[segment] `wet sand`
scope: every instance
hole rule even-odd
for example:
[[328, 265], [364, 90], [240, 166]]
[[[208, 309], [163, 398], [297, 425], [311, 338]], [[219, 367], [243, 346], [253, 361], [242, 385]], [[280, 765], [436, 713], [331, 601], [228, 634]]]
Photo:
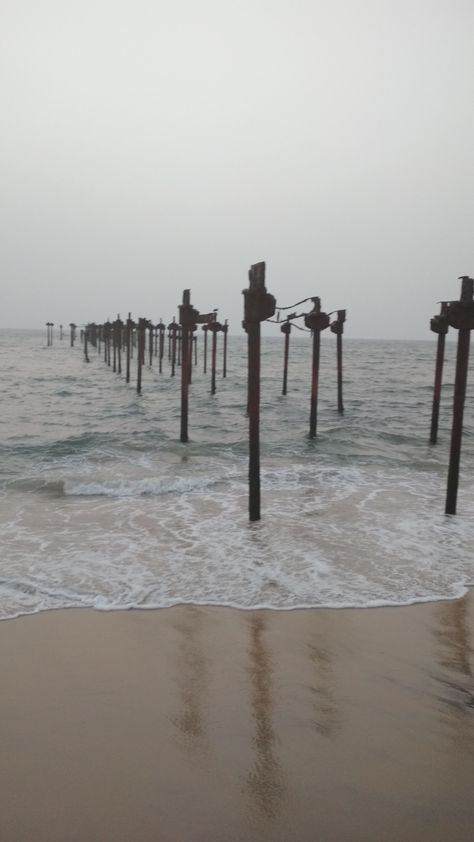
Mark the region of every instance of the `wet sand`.
[[77, 610], [46, 613], [0, 623], [1, 716], [0, 795], [0, 839], [4, 842], [205, 842], [242, 840], [350, 842], [399, 842], [473, 839], [474, 818], [474, 701], [473, 662], [474, 594], [459, 601], [409, 607], [343, 611], [243, 612], [221, 608], [180, 607], [175, 609], [105, 613]]

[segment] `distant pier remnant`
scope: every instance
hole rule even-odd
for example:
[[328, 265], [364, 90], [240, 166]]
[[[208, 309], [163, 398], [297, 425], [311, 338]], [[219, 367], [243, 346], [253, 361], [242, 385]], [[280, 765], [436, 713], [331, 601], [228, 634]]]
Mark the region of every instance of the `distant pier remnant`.
[[249, 427], [249, 517], [250, 521], [260, 520], [260, 437], [259, 426], [260, 404], [260, 355], [261, 333], [260, 323], [274, 315], [276, 303], [274, 297], [267, 292], [265, 285], [265, 263], [261, 262], [251, 266], [249, 272], [249, 287], [243, 291], [244, 299], [244, 317], [243, 326], [247, 333], [248, 339], [248, 405]]
[[448, 312], [448, 302], [442, 302], [440, 313], [432, 318], [430, 322], [430, 329], [438, 336], [434, 384], [433, 400], [431, 424], [430, 435], [430, 443], [437, 444], [440, 405], [445, 348], [445, 339], [449, 329], [449, 325], [447, 316]]
[[320, 354], [320, 338], [321, 332], [329, 326], [330, 320], [328, 314], [321, 311], [320, 297], [313, 297], [313, 310], [305, 316], [305, 324], [313, 333], [312, 373], [311, 388], [310, 415], [310, 427], [309, 438], [315, 438], [317, 431], [318, 384], [319, 380]]
[[47, 328], [47, 346], [49, 347], [53, 345], [53, 331], [54, 323], [50, 322], [46, 322], [48, 323], [45, 323]]
[[61, 324], [59, 325], [60, 331], [59, 339], [62, 340], [63, 340], [63, 325]]
[[459, 475], [464, 410], [468, 368], [470, 340], [470, 333], [474, 326], [474, 280], [467, 276], [462, 276], [461, 296], [459, 301], [450, 301], [447, 313], [448, 325], [459, 331], [458, 340], [454, 394], [452, 430], [445, 513], [450, 514], [456, 514], [456, 509]]
[[77, 327], [75, 323], [71, 323], [69, 324], [70, 330], [70, 346], [73, 347], [74, 345], [76, 333], [76, 327]]
[[343, 396], [343, 365], [342, 342], [342, 338], [346, 316], [346, 310], [337, 310], [337, 319], [330, 324], [330, 331], [336, 335], [337, 343], [337, 407], [340, 414], [344, 413]]

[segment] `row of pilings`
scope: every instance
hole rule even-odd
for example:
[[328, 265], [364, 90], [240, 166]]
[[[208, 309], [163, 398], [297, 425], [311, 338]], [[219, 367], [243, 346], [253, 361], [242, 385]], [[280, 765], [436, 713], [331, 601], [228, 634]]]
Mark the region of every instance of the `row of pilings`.
[[[198, 325], [193, 325], [190, 337], [188, 327], [174, 319], [166, 326], [161, 319], [157, 325], [147, 318], [138, 318], [135, 322], [129, 312], [127, 320], [122, 321], [119, 315], [115, 321], [108, 320], [101, 324], [93, 322], [86, 324], [81, 330], [80, 336], [83, 346], [85, 362], [90, 362], [89, 350], [92, 345], [114, 373], [125, 374], [125, 382], [130, 384], [132, 377], [131, 361], [136, 358], [136, 389], [138, 394], [142, 393], [144, 367], [152, 368], [155, 363], [161, 375], [165, 359], [169, 364], [171, 378], [175, 376], [178, 368], [186, 368], [188, 380], [192, 381], [192, 368], [198, 364], [198, 338], [195, 334]], [[217, 376], [217, 337], [220, 332], [223, 336], [222, 353], [222, 377], [227, 377], [227, 352], [228, 320], [221, 324], [217, 319], [217, 309], [200, 317], [204, 334], [204, 372], [207, 372], [208, 342], [208, 333], [211, 333], [211, 393], [215, 395]], [[71, 347], [75, 344], [77, 325], [70, 323], [70, 339]]]
[[[130, 313], [124, 322], [119, 315], [115, 321], [108, 320], [101, 324], [92, 322], [79, 329], [85, 361], [89, 362], [91, 345], [110, 368], [119, 375], [125, 373], [125, 383], [131, 382], [131, 361], [136, 358], [136, 389], [138, 394], [142, 394], [144, 366], [156, 364], [162, 374], [164, 359], [168, 361], [171, 377], [175, 376], [178, 366], [181, 371], [181, 394], [180, 439], [185, 444], [189, 439], [189, 387], [192, 382], [192, 370], [198, 364], [197, 331], [200, 325], [203, 332], [203, 372], [208, 373], [208, 352], [210, 359], [210, 394], [216, 394], [217, 354], [217, 335], [223, 333], [222, 377], [227, 376], [227, 352], [228, 320], [221, 324], [217, 319], [217, 309], [203, 314], [191, 305], [190, 291], [185, 289], [179, 311], [179, 320], [165, 324], [162, 319], [156, 324], [145, 318], [133, 320]], [[331, 322], [331, 314], [322, 311], [320, 298], [316, 296], [306, 298], [291, 307], [279, 307], [265, 288], [265, 263], [252, 265], [249, 274], [249, 288], [244, 291], [244, 315], [243, 326], [248, 335], [248, 379], [247, 412], [249, 423], [249, 517], [251, 521], [260, 520], [260, 359], [261, 351], [260, 326], [262, 321], [278, 321], [284, 336], [283, 383], [282, 394], [287, 395], [290, 336], [293, 327], [310, 335], [312, 339], [312, 352], [309, 437], [314, 439], [317, 434], [317, 417], [320, 361], [320, 339], [322, 331], [329, 327], [337, 338], [337, 410], [343, 414], [342, 337], [346, 314], [345, 310], [334, 311], [337, 317]], [[70, 323], [70, 345], [74, 346], [77, 336], [77, 324]], [[310, 301], [313, 307], [308, 311], [298, 312], [293, 308]]]
[[[290, 336], [293, 327], [311, 334], [312, 344], [309, 438], [317, 436], [317, 422], [321, 333], [328, 328], [337, 336], [337, 408], [340, 414], [344, 412], [342, 339], [347, 310], [335, 310], [336, 318], [331, 322], [331, 313], [322, 312], [320, 298], [316, 296], [306, 298], [289, 307], [280, 307], [265, 287], [265, 262], [251, 265], [249, 272], [249, 286], [244, 291], [244, 326], [248, 341], [247, 411], [249, 422], [249, 516], [251, 521], [260, 520], [260, 384], [261, 322], [278, 322], [284, 337], [283, 378], [282, 394], [287, 395]], [[135, 354], [137, 359], [136, 386], [139, 395], [142, 390], [142, 373], [146, 358], [150, 367], [157, 356], [160, 374], [167, 355], [172, 377], [178, 365], [181, 369], [181, 413], [180, 440], [185, 443], [188, 439], [189, 386], [192, 380], [193, 361], [197, 364], [197, 329], [200, 324], [204, 333], [203, 370], [207, 372], [208, 332], [211, 336], [211, 394], [216, 392], [217, 333], [222, 332], [224, 336], [223, 377], [227, 375], [227, 343], [228, 323], [221, 325], [217, 320], [217, 310], [202, 314], [190, 304], [190, 290], [184, 290], [178, 323], [175, 318], [167, 326], [161, 321], [157, 325], [142, 317], [135, 322], [130, 316], [124, 323], [119, 317], [114, 322], [108, 321], [100, 325], [91, 322], [81, 331], [85, 359], [89, 362], [89, 345], [93, 345], [112, 369], [120, 374], [125, 364], [126, 382], [130, 382], [131, 360]], [[459, 331], [446, 507], [446, 514], [455, 514], [459, 479], [460, 460], [470, 340], [470, 332], [474, 327], [473, 279], [463, 275], [460, 300], [441, 302], [441, 312], [431, 320], [431, 328], [438, 336], [430, 441], [434, 445], [437, 440], [444, 354], [445, 336], [450, 326]], [[281, 317], [284, 313], [307, 302], [313, 303], [308, 313], [294, 311]], [[70, 343], [74, 345], [77, 326], [70, 322]], [[48, 344], [52, 344], [52, 323], [48, 323]]]

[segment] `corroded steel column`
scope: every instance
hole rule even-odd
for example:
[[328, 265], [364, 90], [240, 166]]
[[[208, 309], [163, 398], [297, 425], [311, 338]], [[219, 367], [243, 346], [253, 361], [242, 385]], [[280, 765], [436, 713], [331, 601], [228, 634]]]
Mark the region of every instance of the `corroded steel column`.
[[275, 313], [275, 298], [267, 292], [265, 285], [265, 263], [262, 262], [251, 266], [249, 273], [249, 287], [243, 291], [244, 299], [244, 319], [243, 324], [248, 336], [248, 406], [249, 428], [249, 520], [255, 521], [260, 519], [260, 337], [261, 333], [260, 322], [270, 318]]
[[445, 348], [445, 340], [449, 327], [447, 318], [448, 304], [444, 301], [441, 305], [440, 314], [433, 317], [430, 322], [430, 329], [438, 335], [433, 396], [432, 416], [431, 420], [430, 439], [430, 443], [435, 444], [437, 443], [442, 380]]
[[313, 334], [312, 373], [310, 411], [310, 430], [309, 434], [310, 438], [316, 437], [317, 427], [318, 384], [319, 380], [320, 350], [320, 333], [329, 326], [329, 316], [325, 313], [321, 312], [320, 305], [320, 298], [315, 296], [312, 300], [314, 305], [313, 309], [309, 314], [305, 316], [305, 326], [312, 330]]
[[456, 510], [463, 425], [463, 420], [467, 379], [470, 341], [470, 332], [474, 327], [473, 279], [463, 275], [462, 280], [461, 298], [459, 302], [451, 302], [448, 311], [448, 322], [450, 326], [459, 330], [453, 407], [453, 417], [446, 503], [445, 514], [455, 514]]

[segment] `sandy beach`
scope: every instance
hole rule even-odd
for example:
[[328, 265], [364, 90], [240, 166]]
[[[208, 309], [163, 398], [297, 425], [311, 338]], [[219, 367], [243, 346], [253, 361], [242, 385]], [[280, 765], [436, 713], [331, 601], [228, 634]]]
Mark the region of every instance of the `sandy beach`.
[[1, 712], [0, 837], [5, 842], [142, 842], [256, 840], [334, 841], [471, 840], [474, 817], [474, 695], [472, 642], [474, 603], [472, 592], [460, 601], [392, 608], [358, 610], [252, 611], [184, 606], [171, 609], [106, 613], [75, 609], [29, 616], [0, 623]]

